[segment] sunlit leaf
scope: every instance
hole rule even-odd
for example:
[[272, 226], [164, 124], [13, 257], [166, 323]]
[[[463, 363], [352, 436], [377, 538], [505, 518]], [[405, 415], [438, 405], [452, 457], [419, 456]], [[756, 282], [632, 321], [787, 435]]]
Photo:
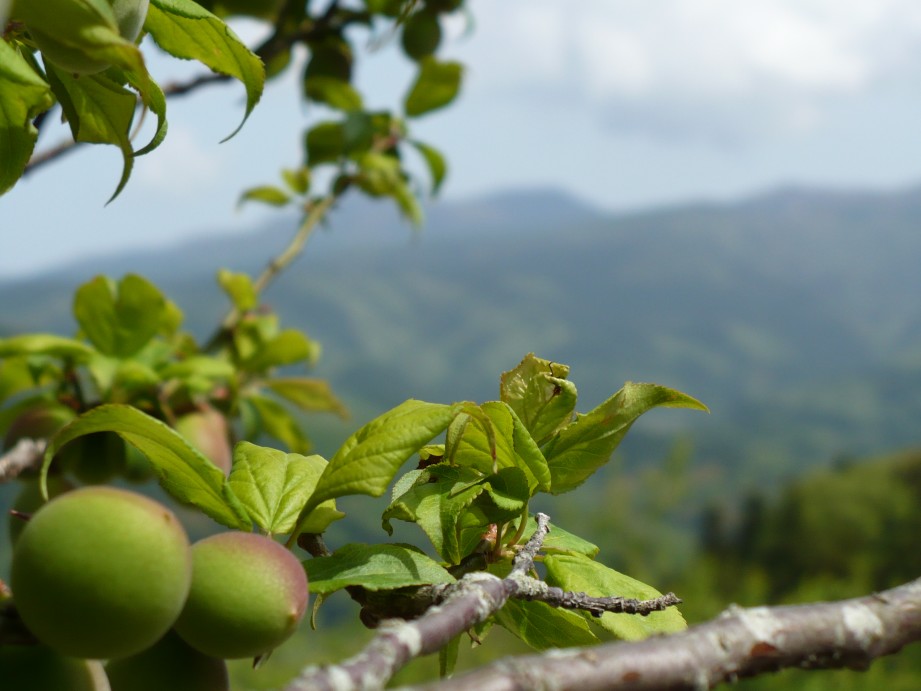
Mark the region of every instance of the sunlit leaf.
[[304, 411], [317, 412], [331, 412], [343, 417], [347, 417], [347, 410], [340, 400], [332, 392], [329, 382], [322, 379], [289, 377], [287, 378], [274, 378], [266, 381], [265, 386], [272, 391]]
[[222, 268], [217, 275], [218, 284], [231, 300], [235, 308], [241, 312], [245, 312], [254, 309], [258, 303], [258, 296], [251, 278], [248, 274], [232, 272]]
[[311, 559], [304, 562], [310, 585], [311, 593], [325, 595], [349, 586], [359, 586], [371, 591], [388, 590], [410, 586], [451, 583], [455, 580], [446, 570], [430, 558], [414, 548], [399, 544], [382, 544], [372, 545], [353, 543], [342, 546], [330, 556]]
[[598, 644], [599, 640], [592, 631], [587, 621], [577, 613], [552, 607], [543, 602], [510, 599], [495, 616], [496, 622], [535, 650], [543, 650], [576, 646], [588, 646]]
[[[228, 483], [255, 523], [266, 532], [278, 534], [292, 532], [298, 515], [315, 488], [316, 482], [328, 462], [318, 455], [307, 456], [259, 446], [244, 441], [238, 443], [234, 449], [233, 467]], [[335, 501], [329, 500], [314, 510], [309, 532], [323, 532], [330, 522], [345, 515], [335, 509]]]
[[611, 455], [635, 420], [644, 413], [655, 407], [676, 407], [707, 411], [707, 407], [695, 399], [682, 393], [659, 385], [627, 382], [620, 391], [589, 413], [577, 416], [573, 422], [563, 429], [542, 449], [549, 466], [552, 479], [551, 493], [557, 494], [572, 490], [581, 484], [610, 459]]
[[305, 453], [311, 449], [312, 445], [310, 440], [298, 421], [291, 412], [277, 401], [270, 398], [250, 393], [245, 399], [247, 403], [253, 406], [259, 416], [259, 422], [262, 432], [282, 442], [294, 452]]
[[263, 64], [222, 20], [192, 0], [150, 0], [150, 6], [144, 27], [163, 50], [179, 58], [197, 60], [216, 72], [228, 75], [242, 82], [247, 94], [245, 114], [242, 122], [227, 138], [232, 137], [241, 127], [261, 97], [265, 80], [265, 69]]
[[0, 196], [12, 187], [21, 176], [34, 148], [38, 133], [32, 122], [37, 115], [51, 107], [53, 100], [50, 87], [31, 66], [14, 46], [0, 38], [0, 162]]
[[[547, 570], [547, 582], [566, 591], [583, 592], [595, 597], [622, 597], [643, 600], [659, 597], [663, 594], [650, 586], [614, 570], [583, 555], [572, 554], [546, 555], [544, 562]], [[619, 638], [626, 640], [639, 640], [655, 634], [673, 633], [684, 630], [687, 625], [681, 613], [674, 606], [665, 610], [644, 616], [622, 613], [605, 613], [597, 619], [588, 614], [583, 614], [587, 619], [596, 623]]]
[[511, 407], [535, 440], [539, 443], [546, 441], [552, 434], [568, 424], [572, 420], [577, 398], [576, 388], [567, 378], [569, 371], [568, 366], [541, 359], [529, 354], [513, 369], [502, 374], [500, 387], [501, 399]]
[[431, 56], [421, 61], [419, 73], [416, 80], [405, 99], [404, 108], [407, 116], [417, 117], [448, 105], [454, 100], [460, 89], [463, 68], [461, 64], [456, 62], [440, 62]]
[[195, 449], [180, 435], [165, 424], [128, 405], [106, 404], [92, 409], [64, 427], [51, 441], [45, 455], [41, 478], [44, 486], [50, 465], [55, 453], [68, 442], [88, 434], [102, 432], [114, 432], [145, 454], [150, 461], [162, 487], [177, 501], [197, 507], [216, 521], [231, 528], [248, 530], [251, 526], [247, 513], [226, 483], [224, 473], [208, 459]]

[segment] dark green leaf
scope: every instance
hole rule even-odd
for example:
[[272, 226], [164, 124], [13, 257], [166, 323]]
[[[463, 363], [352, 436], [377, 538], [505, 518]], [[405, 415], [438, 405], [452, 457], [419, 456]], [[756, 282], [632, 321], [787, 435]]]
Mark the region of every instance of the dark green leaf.
[[454, 100], [460, 89], [463, 68], [461, 64], [456, 62], [440, 62], [431, 56], [421, 61], [419, 73], [416, 80], [405, 99], [404, 106], [407, 116], [416, 117], [446, 106]]
[[627, 382], [621, 390], [588, 414], [580, 415], [569, 425], [561, 430], [546, 446], [543, 450], [550, 469], [552, 480], [551, 492], [557, 494], [569, 491], [580, 485], [597, 470], [605, 464], [635, 420], [642, 414], [655, 407], [679, 407], [707, 411], [707, 407], [695, 399], [680, 392], [653, 384]]
[[[307, 456], [254, 445], [243, 440], [234, 447], [233, 467], [228, 483], [255, 523], [267, 533], [289, 533], [294, 527], [298, 514], [315, 488], [316, 483], [328, 461], [317, 455]], [[344, 515], [336, 509], [334, 500], [317, 507], [312, 516], [315, 520], [309, 532], [323, 532], [328, 524]]]
[[0, 196], [12, 187], [20, 177], [33, 151], [38, 132], [31, 122], [38, 114], [49, 109], [54, 103], [50, 87], [29, 64], [15, 47], [0, 38], [0, 162]]
[[567, 380], [569, 370], [567, 366], [538, 358], [529, 353], [513, 370], [505, 372], [501, 377], [501, 400], [509, 404], [534, 439], [540, 444], [548, 440], [550, 436], [571, 421], [575, 408], [577, 395], [575, 386]]
[[236, 130], [226, 138], [232, 137], [241, 127], [261, 97], [265, 79], [265, 71], [262, 61], [253, 53], [246, 46], [222, 20], [191, 0], [150, 0], [150, 6], [144, 27], [162, 49], [179, 58], [198, 60], [216, 72], [228, 75], [241, 81], [246, 89], [247, 101], [244, 118]]
[[342, 124], [337, 122], [322, 122], [309, 129], [305, 137], [305, 146], [308, 166], [314, 167], [326, 163], [336, 163], [344, 153], [345, 143], [345, 138]]
[[[593, 597], [622, 597], [642, 600], [660, 597], [661, 593], [650, 586], [618, 572], [585, 556], [576, 554], [546, 555], [544, 563], [547, 570], [547, 582], [569, 592], [584, 592]], [[644, 616], [621, 613], [605, 613], [597, 619], [587, 614], [582, 615], [619, 638], [626, 640], [639, 640], [651, 635], [672, 633], [684, 630], [687, 625], [679, 611], [674, 606], [665, 610]]]
[[194, 448], [181, 436], [165, 424], [128, 405], [110, 404], [95, 407], [67, 425], [52, 439], [46, 452], [42, 472], [42, 482], [44, 486], [51, 461], [58, 449], [74, 439], [96, 432], [114, 432], [145, 454], [152, 464], [162, 487], [179, 502], [195, 506], [219, 523], [235, 529], [248, 530], [251, 526], [247, 513], [226, 483], [224, 473]]
[[398, 544], [386, 544], [370, 545], [353, 543], [343, 546], [330, 556], [311, 559], [304, 562], [312, 593], [325, 595], [349, 586], [359, 586], [372, 591], [393, 589], [411, 586], [451, 583], [455, 580], [444, 568], [422, 553], [411, 547]]
[[102, 276], [97, 277], [79, 287], [74, 296], [74, 315], [82, 331], [98, 350], [104, 354], [122, 358], [133, 355], [143, 347], [160, 331], [167, 303], [161, 292], [152, 284], [140, 276], [128, 274], [116, 285], [112, 280]]

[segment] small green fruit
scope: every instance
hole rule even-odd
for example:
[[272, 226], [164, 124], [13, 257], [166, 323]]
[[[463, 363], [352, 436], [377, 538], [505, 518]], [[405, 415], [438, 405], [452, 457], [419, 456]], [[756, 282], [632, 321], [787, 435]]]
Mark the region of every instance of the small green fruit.
[[193, 577], [189, 596], [175, 629], [186, 642], [203, 653], [216, 657], [231, 659], [257, 656], [274, 649], [293, 634], [304, 614], [308, 597], [307, 578], [303, 567], [294, 555], [272, 539], [252, 533], [226, 532], [206, 538], [193, 545]]
[[0, 645], [0, 681], [2, 688], [15, 691], [110, 691], [110, 686], [100, 662], [66, 657], [45, 646], [37, 645], [22, 646]]
[[174, 631], [170, 631], [152, 647], [136, 655], [113, 661], [106, 665], [106, 671], [112, 691], [226, 691], [230, 688], [226, 664], [223, 660], [202, 654], [185, 643]]
[[66, 655], [95, 659], [111, 659], [133, 654], [153, 645], [172, 626], [182, 609], [189, 588], [191, 573], [191, 555], [187, 536], [175, 515], [164, 506], [139, 494], [103, 485], [70, 491], [49, 502], [30, 518], [13, 551], [10, 585], [15, 606], [28, 630], [39, 640]]
[[437, 15], [430, 12], [425, 11], [415, 13], [407, 19], [403, 27], [401, 41], [404, 52], [412, 59], [418, 61], [434, 53], [441, 40], [441, 30]]
[[13, 15], [25, 23], [30, 35], [46, 59], [68, 72], [76, 74], [92, 74], [107, 69], [109, 63], [93, 55], [94, 51], [117, 44], [119, 38], [133, 43], [140, 33], [147, 15], [150, 0], [18, 0]]
[[223, 471], [225, 475], [229, 475], [232, 463], [232, 450], [230, 442], [230, 432], [226, 418], [218, 411], [213, 408], [208, 407], [181, 417], [176, 421], [175, 430], [184, 437], [194, 447]]

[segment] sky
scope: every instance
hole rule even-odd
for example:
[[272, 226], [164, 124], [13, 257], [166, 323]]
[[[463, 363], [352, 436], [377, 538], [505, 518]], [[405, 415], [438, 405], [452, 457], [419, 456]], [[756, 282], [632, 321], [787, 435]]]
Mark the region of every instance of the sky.
[[[449, 159], [449, 176], [440, 199], [449, 202], [507, 190], [556, 187], [606, 211], [625, 211], [703, 200], [728, 201], [787, 185], [888, 190], [921, 184], [921, 3], [911, 0], [615, 0], [468, 0], [471, 16], [451, 21], [441, 55], [467, 64], [462, 95], [451, 108], [420, 118], [413, 126], [414, 135], [441, 148]], [[0, 199], [0, 280], [38, 273], [73, 260], [167, 244], [202, 235], [247, 232], [272, 218], [273, 210], [235, 204], [241, 189], [277, 181], [280, 167], [300, 164], [302, 131], [326, 113], [298, 102], [295, 72], [268, 87], [261, 103], [236, 138], [219, 144], [241, 119], [243, 90], [237, 83], [210, 87], [169, 103], [169, 134], [161, 148], [137, 160], [132, 178], [120, 198], [105, 206], [120, 174], [120, 155], [114, 147], [86, 146], [28, 176]], [[413, 71], [392, 43], [360, 39], [356, 79], [371, 106], [396, 107], [410, 83]], [[196, 65], [162, 57], [145, 45], [151, 71], [160, 83], [200, 73]], [[43, 133], [38, 149], [56, 144], [67, 132], [56, 127]], [[234, 25], [244, 39], [256, 39], [264, 29], [253, 22]]]

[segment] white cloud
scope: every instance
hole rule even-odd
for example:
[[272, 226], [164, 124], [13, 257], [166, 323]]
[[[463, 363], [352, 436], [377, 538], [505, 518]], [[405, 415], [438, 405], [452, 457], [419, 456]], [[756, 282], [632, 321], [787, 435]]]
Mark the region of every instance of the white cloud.
[[479, 50], [471, 51], [473, 87], [494, 94], [540, 89], [543, 99], [579, 99], [618, 128], [660, 136], [738, 141], [753, 136], [804, 132], [819, 126], [836, 102], [863, 94], [877, 84], [915, 68], [921, 56], [921, 4], [913, 0], [585, 0], [564, 3], [557, 0], [506, 1], [485, 0], [474, 2]]

